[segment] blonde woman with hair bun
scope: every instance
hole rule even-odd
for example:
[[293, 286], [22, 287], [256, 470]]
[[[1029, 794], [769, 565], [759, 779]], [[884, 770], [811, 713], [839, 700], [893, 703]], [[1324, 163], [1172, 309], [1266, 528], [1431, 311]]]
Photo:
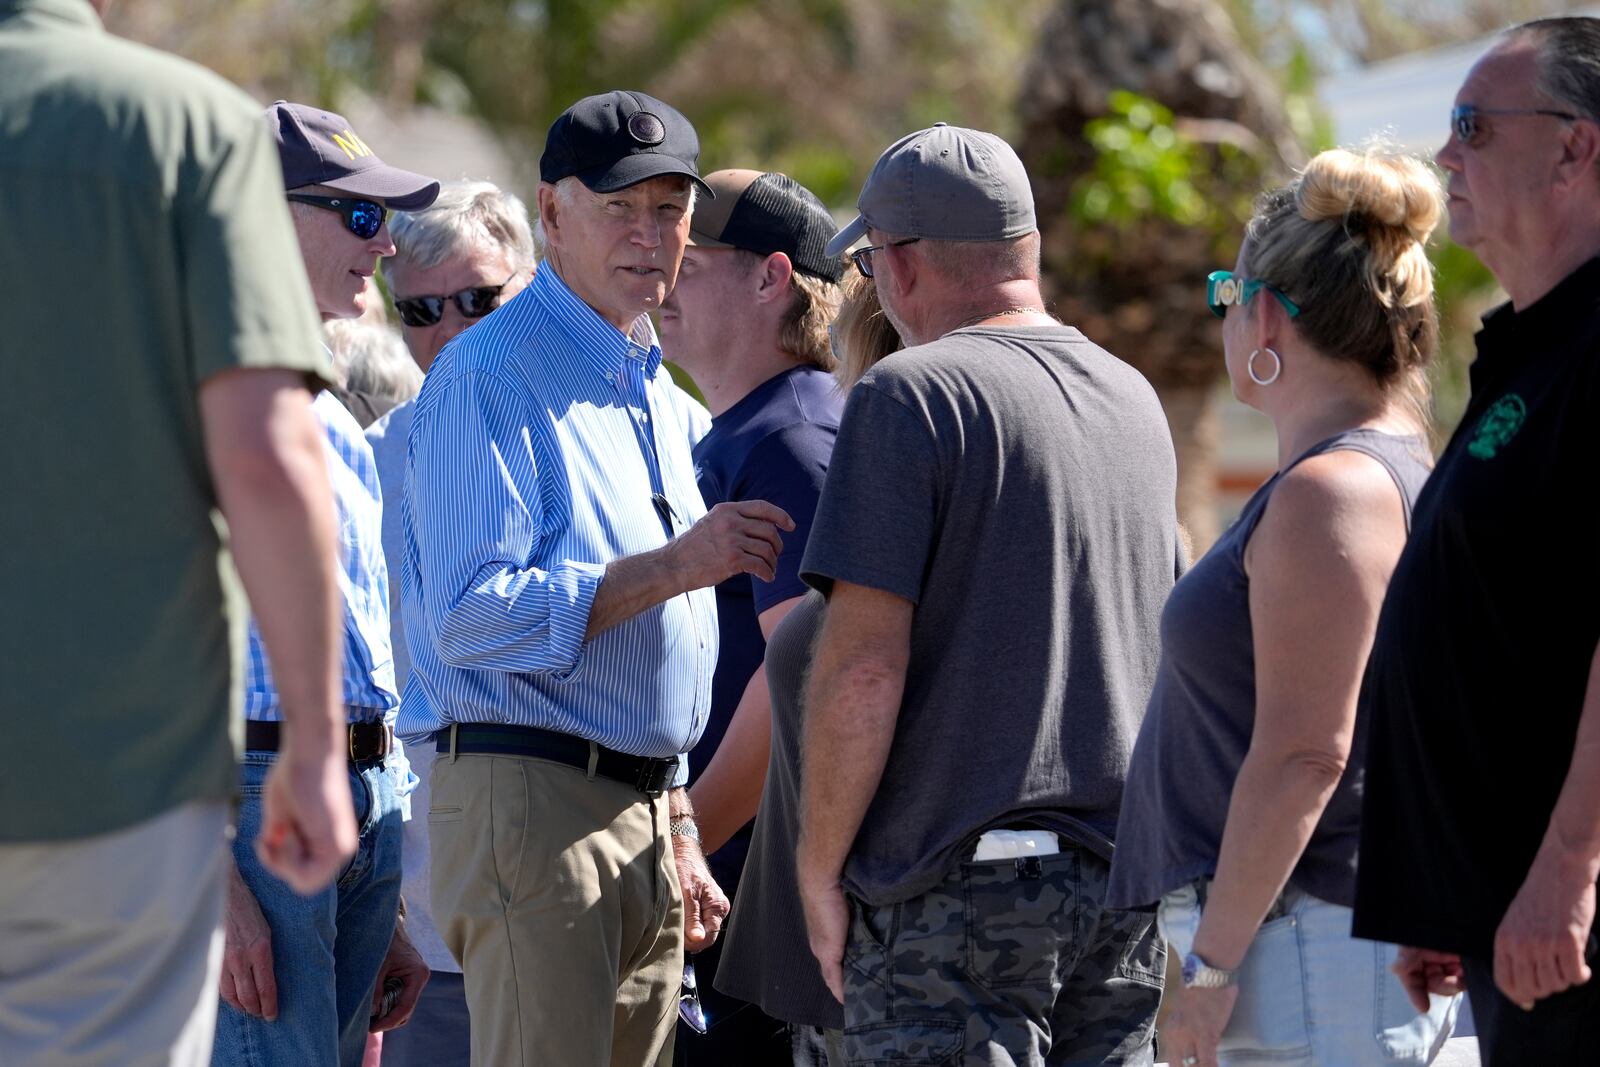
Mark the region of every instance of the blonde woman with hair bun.
[[1358, 708], [1363, 671], [1390, 575], [1407, 536], [1410, 508], [1428, 474], [1426, 368], [1438, 345], [1432, 271], [1423, 246], [1442, 216], [1438, 179], [1417, 159], [1373, 147], [1321, 152], [1292, 183], [1261, 196], [1234, 268], [1206, 278], [1206, 300], [1222, 321], [1226, 368], [1236, 395], [1275, 424], [1279, 466], [1212, 549], [1176, 584], [1162, 615], [1162, 661], [1128, 771], [1108, 904], [1157, 908], [1159, 925], [1184, 973], [1163, 1032], [1163, 1056], [1176, 1067], [1270, 1062], [1335, 1067], [1432, 1062], [1452, 1028], [1457, 998], [1437, 996], [1419, 1013], [1391, 969], [1396, 947], [1350, 938], [1366, 723]]

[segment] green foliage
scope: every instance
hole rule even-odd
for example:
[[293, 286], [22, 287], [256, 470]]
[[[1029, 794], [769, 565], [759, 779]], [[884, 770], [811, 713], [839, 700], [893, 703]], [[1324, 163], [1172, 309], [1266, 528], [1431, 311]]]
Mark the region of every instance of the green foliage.
[[1202, 144], [1184, 135], [1170, 110], [1147, 96], [1118, 90], [1109, 97], [1110, 114], [1087, 123], [1084, 135], [1096, 153], [1094, 168], [1074, 185], [1070, 211], [1076, 223], [1127, 230], [1153, 219], [1204, 230], [1216, 241], [1233, 239], [1249, 216], [1250, 195], [1239, 190], [1255, 191], [1262, 169], [1258, 160], [1231, 143]]
[[1441, 351], [1430, 372], [1435, 435], [1442, 441], [1455, 426], [1466, 406], [1470, 388], [1467, 371], [1475, 348], [1473, 338], [1480, 316], [1495, 300], [1499, 292], [1495, 278], [1473, 253], [1444, 236], [1438, 236], [1430, 246], [1429, 255], [1435, 269], [1435, 297], [1441, 324]]

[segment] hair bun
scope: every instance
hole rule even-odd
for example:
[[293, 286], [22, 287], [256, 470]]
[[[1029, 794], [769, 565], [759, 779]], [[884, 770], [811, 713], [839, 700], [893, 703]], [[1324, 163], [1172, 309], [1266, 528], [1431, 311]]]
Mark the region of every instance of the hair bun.
[[1358, 219], [1401, 233], [1415, 242], [1425, 243], [1442, 218], [1443, 196], [1438, 178], [1423, 161], [1383, 146], [1373, 146], [1357, 151], [1339, 148], [1321, 152], [1306, 165], [1298, 182], [1296, 199], [1299, 212], [1307, 220]]

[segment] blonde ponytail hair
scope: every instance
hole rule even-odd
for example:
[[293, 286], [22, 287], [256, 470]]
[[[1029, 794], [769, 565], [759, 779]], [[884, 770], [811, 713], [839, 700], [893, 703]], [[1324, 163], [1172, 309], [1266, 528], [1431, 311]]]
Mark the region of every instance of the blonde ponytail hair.
[[1333, 149], [1316, 155], [1290, 185], [1263, 195], [1248, 226], [1242, 259], [1247, 276], [1274, 284], [1302, 309], [1295, 323], [1302, 336], [1323, 355], [1363, 365], [1383, 387], [1399, 390], [1412, 402], [1423, 427], [1427, 421], [1428, 394], [1425, 369], [1437, 351], [1439, 341], [1432, 268], [1424, 246], [1443, 215], [1443, 195], [1436, 175], [1423, 161], [1376, 145], [1361, 150]]

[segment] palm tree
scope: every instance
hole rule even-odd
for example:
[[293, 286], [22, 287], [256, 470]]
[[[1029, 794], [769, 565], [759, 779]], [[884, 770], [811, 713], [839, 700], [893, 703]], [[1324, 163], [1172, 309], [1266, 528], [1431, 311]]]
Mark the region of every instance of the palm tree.
[[[1152, 382], [1167, 412], [1179, 461], [1178, 512], [1200, 550], [1214, 541], [1217, 428], [1215, 386], [1222, 372], [1220, 334], [1200, 295], [1207, 271], [1232, 265], [1248, 202], [1268, 179], [1281, 175], [1302, 158], [1274, 85], [1242, 47], [1224, 11], [1212, 0], [1060, 0], [1041, 28], [1019, 102], [1022, 122], [1020, 150], [1032, 176], [1041, 226], [1047, 291], [1061, 317], [1140, 370]], [[1168, 138], [1154, 132], [1164, 117], [1157, 107], [1122, 107], [1122, 117], [1146, 131], [1159, 166], [1128, 163], [1144, 172], [1128, 175], [1148, 209], [1123, 213], [1100, 211], [1083, 194], [1088, 184], [1107, 177], [1107, 155], [1096, 122], [1118, 117], [1117, 103], [1131, 93], [1171, 111]], [[1183, 183], [1170, 203], [1162, 204], [1173, 182]]]

